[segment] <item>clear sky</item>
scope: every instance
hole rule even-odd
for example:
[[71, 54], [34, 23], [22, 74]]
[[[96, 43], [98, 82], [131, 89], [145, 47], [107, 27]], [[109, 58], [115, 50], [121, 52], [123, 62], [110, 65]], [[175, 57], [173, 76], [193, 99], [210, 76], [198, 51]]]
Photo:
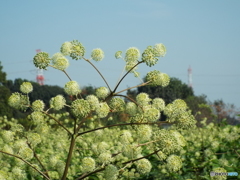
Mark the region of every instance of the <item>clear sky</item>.
[[[89, 58], [93, 48], [102, 48], [106, 54], [104, 60], [95, 64], [106, 78], [112, 88], [115, 85], [124, 66], [124, 62], [114, 57], [115, 52], [120, 50], [124, 52], [130, 47], [137, 47], [142, 52], [147, 46], [162, 43], [167, 47], [167, 55], [159, 60], [157, 65], [150, 68], [143, 64], [138, 68], [142, 78], [151, 70], [157, 69], [188, 84], [187, 70], [190, 65], [192, 69], [193, 88], [195, 95], [205, 94], [210, 101], [221, 99], [227, 103], [232, 103], [240, 108], [240, 0], [234, 0], [152, 0], [75, 0], [67, 1], [59, 0], [23, 1], [15, 0], [7, 1], [1, 1], [0, 12], [0, 60], [9, 79], [21, 78], [31, 80], [36, 80], [36, 69], [32, 62], [37, 49], [47, 52], [51, 55], [59, 51], [62, 43], [76, 39], [80, 41], [86, 48], [85, 57]], [[82, 60], [76, 61], [70, 59], [70, 66], [67, 70], [72, 79], [78, 81], [81, 86], [92, 85], [97, 87], [106, 85], [89, 64]], [[49, 68], [44, 72], [45, 84], [63, 86], [69, 80], [62, 72]], [[123, 82], [119, 90], [141, 83], [131, 74]]]

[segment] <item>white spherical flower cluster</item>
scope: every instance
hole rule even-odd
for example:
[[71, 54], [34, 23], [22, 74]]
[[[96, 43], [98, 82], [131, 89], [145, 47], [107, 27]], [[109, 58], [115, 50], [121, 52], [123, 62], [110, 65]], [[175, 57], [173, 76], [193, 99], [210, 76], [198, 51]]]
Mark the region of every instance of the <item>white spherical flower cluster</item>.
[[1, 135], [2, 133], [2, 138], [6, 144], [7, 143], [8, 143], [14, 140], [14, 137], [15, 133], [9, 130], [2, 130]]
[[137, 131], [137, 135], [138, 135], [140, 141], [142, 142], [150, 140], [150, 139], [152, 135], [152, 128], [148, 125], [140, 125], [142, 126], [138, 126], [136, 130]]
[[74, 101], [73, 101], [71, 105], [72, 111], [75, 116], [85, 117], [90, 113], [91, 109], [89, 104], [88, 101], [82, 99], [78, 99]]
[[56, 110], [61, 110], [64, 106], [66, 104], [66, 100], [62, 95], [58, 95], [55, 97], [51, 98], [50, 103], [50, 107]]
[[34, 64], [37, 68], [42, 69], [46, 69], [47, 67], [50, 63], [50, 58], [48, 53], [44, 52], [40, 52], [36, 54], [33, 59]]
[[37, 100], [32, 103], [32, 107], [33, 111], [43, 111], [45, 106], [44, 102], [41, 100]]
[[109, 148], [109, 144], [103, 141], [97, 144], [97, 153], [102, 154], [100, 153], [106, 152]]
[[140, 106], [144, 106], [148, 105], [151, 100], [149, 97], [150, 96], [146, 93], [139, 93], [136, 97], [137, 102]]
[[41, 142], [41, 138], [39, 134], [37, 133], [28, 133], [27, 138], [29, 143], [30, 143], [32, 147], [36, 147], [36, 145], [37, 145]]
[[96, 113], [99, 118], [103, 118], [107, 116], [110, 111], [110, 109], [107, 103], [105, 102], [101, 102], [103, 103], [99, 103], [98, 107], [96, 109]]
[[21, 179], [25, 179], [26, 178], [26, 174], [21, 168], [17, 167], [13, 167], [12, 171], [11, 171], [13, 175], [14, 178]]
[[144, 113], [144, 118], [147, 119], [148, 122], [154, 122], [158, 120], [159, 120], [160, 116], [160, 114], [159, 110], [158, 110], [154, 108], [149, 108], [145, 110]]
[[64, 70], [69, 66], [69, 62], [67, 58], [61, 53], [55, 53], [52, 58], [52, 63], [55, 68], [60, 70]]
[[31, 113], [30, 118], [35, 122], [37, 122], [34, 124], [38, 124], [43, 122], [44, 120], [44, 115], [41, 113], [43, 112], [35, 111]]
[[117, 98], [112, 98], [110, 101], [109, 106], [111, 110], [115, 112], [124, 111], [125, 107], [125, 101], [121, 98], [115, 97]]
[[108, 180], [117, 180], [118, 178], [119, 173], [117, 167], [111, 164], [109, 164], [105, 169], [104, 174], [104, 178]]
[[10, 106], [16, 109], [22, 110], [26, 110], [29, 106], [29, 100], [28, 96], [20, 94], [21, 93], [16, 92], [14, 93], [9, 97], [8, 102], [9, 106]]
[[131, 61], [127, 61], [125, 66], [125, 70], [128, 71], [132, 70], [131, 71], [131, 73], [138, 73], [136, 71], [138, 67], [136, 66], [137, 62]]
[[149, 71], [151, 72], [147, 73], [146, 78], [147, 81], [150, 81], [149, 85], [154, 86], [160, 86], [165, 87], [169, 84], [170, 80], [170, 79], [168, 75], [157, 70], [153, 70], [155, 71]]
[[72, 46], [71, 45], [71, 50], [69, 55], [70, 55], [71, 58], [76, 60], [80, 59], [84, 56], [85, 52], [85, 48], [84, 47], [81, 43], [76, 40], [74, 40], [70, 42]]
[[176, 139], [179, 145], [181, 146], [185, 146], [186, 144], [186, 140], [185, 139], [178, 131], [170, 130], [171, 135], [173, 135]]
[[98, 98], [94, 95], [88, 95], [86, 98], [86, 99], [89, 103], [91, 107], [91, 110], [96, 110], [99, 106], [99, 102]]
[[23, 159], [27, 160], [31, 160], [33, 157], [33, 153], [32, 149], [31, 149], [28, 147], [23, 147], [25, 148], [20, 148], [19, 153], [19, 154]]
[[83, 157], [82, 164], [82, 169], [83, 173], [90, 172], [94, 170], [95, 168], [95, 166], [96, 164], [94, 159], [90, 157], [85, 157], [84, 159]]
[[180, 157], [176, 155], [170, 155], [167, 159], [167, 168], [168, 168], [170, 172], [174, 172], [179, 171], [182, 166], [182, 162]]
[[[153, 138], [155, 140], [157, 140], [156, 145], [157, 146], [161, 149], [163, 153], [168, 154], [170, 154], [178, 151], [182, 149], [182, 145], [181, 147], [179, 143], [178, 145], [178, 142], [175, 136], [171, 134], [171, 132], [167, 130], [163, 129], [156, 131], [154, 131]], [[160, 137], [160, 141], [159, 139]]]
[[152, 168], [152, 166], [149, 160], [144, 158], [145, 159], [141, 159], [135, 163], [137, 168], [137, 171], [142, 174], [146, 174], [150, 172]]
[[125, 158], [133, 159], [138, 157], [141, 156], [142, 151], [142, 147], [141, 146], [137, 146], [137, 144], [136, 143], [130, 144], [126, 144], [126, 141], [123, 147], [122, 146], [123, 155], [126, 156]]
[[64, 43], [63, 43], [60, 50], [63, 55], [67, 56], [71, 54], [72, 48], [72, 43], [70, 42], [66, 42]]
[[105, 152], [101, 153], [98, 157], [98, 162], [101, 163], [108, 164], [113, 161], [112, 155], [108, 152]]
[[124, 144], [128, 144], [133, 141], [132, 135], [130, 131], [128, 130], [124, 130], [120, 133], [122, 134], [119, 136], [119, 141], [123, 143]]
[[93, 49], [91, 55], [92, 59], [96, 61], [101, 61], [104, 57], [104, 53], [102, 49], [98, 48], [97, 49]]
[[158, 159], [161, 161], [165, 160], [167, 157], [167, 155], [161, 151], [160, 150], [157, 154]]
[[166, 52], [166, 48], [161, 42], [160, 44], [156, 44], [154, 47], [155, 54], [157, 57], [161, 57], [165, 56]]
[[106, 98], [109, 94], [109, 89], [105, 87], [99, 87], [101, 88], [97, 88], [96, 91], [96, 96], [101, 99], [102, 99]]
[[161, 98], [157, 98], [153, 99], [152, 103], [152, 107], [159, 110], [159, 111], [163, 111], [165, 107], [165, 101]]
[[144, 51], [142, 55], [142, 61], [146, 63], [146, 65], [150, 67], [154, 65], [158, 62], [158, 59], [155, 53], [155, 51], [153, 47], [152, 46], [148, 46]]
[[115, 58], [118, 59], [122, 57], [122, 55], [121, 57], [122, 51], [117, 51], [115, 54]]
[[33, 91], [33, 87], [31, 83], [29, 82], [23, 82], [20, 87], [20, 91], [23, 93], [27, 94]]
[[129, 48], [126, 52], [125, 57], [125, 61], [127, 62], [132, 61], [130, 62], [135, 62], [135, 64], [136, 64], [140, 56], [140, 52], [137, 48], [133, 47]]
[[137, 113], [137, 105], [136, 104], [132, 102], [128, 102], [126, 105], [126, 112], [131, 115], [133, 115]]
[[80, 87], [78, 83], [75, 81], [70, 81], [66, 83], [64, 87], [65, 92], [69, 95], [76, 95], [80, 93], [81, 93]]

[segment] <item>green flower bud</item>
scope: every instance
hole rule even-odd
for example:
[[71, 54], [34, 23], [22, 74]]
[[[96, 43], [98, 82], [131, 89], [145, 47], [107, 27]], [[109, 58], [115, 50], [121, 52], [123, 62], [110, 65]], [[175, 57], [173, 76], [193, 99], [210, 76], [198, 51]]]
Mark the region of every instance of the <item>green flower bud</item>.
[[149, 121], [147, 122], [154, 122], [158, 120], [159, 120], [160, 116], [160, 114], [159, 110], [158, 110], [154, 108], [148, 108], [150, 109], [146, 109], [144, 113], [144, 117]]
[[104, 178], [108, 180], [117, 180], [118, 178], [119, 173], [117, 167], [111, 164], [109, 164], [105, 169], [104, 174]]
[[72, 111], [76, 117], [77, 116], [86, 117], [90, 112], [91, 111], [90, 104], [89, 105], [88, 101], [82, 99], [78, 99], [74, 101], [73, 101], [71, 106], [72, 110]]
[[28, 147], [23, 147], [25, 148], [21, 148], [19, 151], [19, 155], [24, 159], [27, 160], [31, 160], [33, 157], [33, 153], [32, 149], [31, 149]]
[[104, 87], [99, 87], [101, 88], [96, 89], [96, 95], [97, 97], [102, 99], [106, 98], [109, 94], [109, 92], [108, 88]]
[[112, 98], [110, 101], [109, 105], [112, 111], [117, 111], [115, 112], [124, 111], [125, 107], [125, 103], [123, 99], [121, 98], [117, 98], [119, 97], [115, 98]]
[[63, 108], [66, 103], [66, 102], [65, 98], [61, 95], [57, 95], [56, 97], [51, 98], [50, 103], [50, 107], [56, 110], [59, 110]]
[[165, 56], [166, 52], [166, 48], [161, 42], [160, 44], [156, 44], [154, 47], [155, 54], [157, 57], [161, 57]]
[[21, 86], [20, 87], [20, 91], [23, 93], [27, 94], [33, 91], [33, 87], [31, 83], [29, 82], [23, 82]]
[[2, 138], [4, 141], [4, 142], [8, 143], [14, 140], [14, 137], [15, 133], [11, 131], [7, 130], [2, 130], [1, 135], [2, 133]]
[[155, 71], [149, 71], [151, 72], [147, 73], [146, 80], [148, 81], [152, 81], [148, 84], [150, 85], [155, 86], [160, 86], [165, 87], [169, 84], [170, 80], [169, 76], [167, 74], [163, 73], [159, 72], [161, 71], [153, 70]]
[[135, 161], [137, 162], [135, 163], [137, 168], [137, 171], [142, 174], [146, 174], [150, 172], [152, 168], [152, 166], [149, 160], [144, 158], [145, 159], [140, 159], [139, 161]]
[[182, 166], [182, 162], [180, 157], [175, 155], [170, 155], [167, 159], [167, 169], [168, 167], [169, 171], [174, 172], [179, 171]]
[[72, 48], [72, 43], [70, 42], [66, 42], [64, 43], [63, 43], [60, 50], [63, 55], [67, 56], [71, 54]]
[[149, 97], [150, 96], [146, 93], [139, 93], [136, 97], [137, 103], [141, 106], [143, 106], [148, 105], [151, 100]]
[[43, 111], [45, 106], [44, 102], [41, 100], [37, 100], [32, 103], [32, 107], [33, 111]]
[[140, 52], [137, 48], [133, 47], [129, 48], [126, 52], [125, 57], [125, 61], [128, 62], [134, 62], [136, 64], [140, 56]]
[[82, 169], [83, 173], [90, 172], [94, 170], [95, 168], [95, 164], [96, 164], [94, 159], [90, 157], [85, 157], [84, 159], [83, 157], [82, 164]]
[[110, 109], [107, 103], [105, 102], [101, 102], [103, 103], [99, 103], [99, 105], [96, 109], [96, 114], [97, 114], [99, 118], [103, 118], [107, 116], [110, 111]]
[[109, 164], [113, 159], [111, 154], [107, 152], [103, 152], [105, 153], [101, 153], [98, 157], [98, 160], [100, 163]]
[[40, 69], [46, 69], [49, 64], [50, 64], [50, 61], [49, 54], [45, 52], [42, 52], [38, 53], [34, 56], [33, 61], [35, 66]]
[[154, 48], [152, 46], [148, 46], [144, 51], [142, 55], [142, 61], [146, 63], [148, 67], [149, 66], [150, 67], [154, 65], [158, 62], [158, 58], [156, 56]]
[[121, 57], [122, 51], [117, 51], [115, 54], [115, 58], [118, 59], [122, 57], [122, 55]]
[[93, 60], [97, 61], [101, 61], [104, 57], [104, 52], [99, 48], [92, 50], [91, 56]]
[[71, 58], [76, 60], [80, 59], [84, 56], [85, 52], [85, 48], [84, 47], [81, 43], [76, 40], [72, 40], [74, 41], [71, 41], [72, 46], [71, 47], [71, 51], [70, 56]]
[[41, 138], [39, 134], [37, 133], [28, 133], [27, 137], [28, 141], [32, 146], [33, 147], [37, 147], [35, 146], [41, 142]]
[[[131, 70], [132, 73], [134, 73], [137, 70], [138, 67], [137, 66], [135, 66], [138, 63], [133, 61], [128, 61], [126, 63], [125, 69], [126, 71], [130, 71]], [[135, 67], [134, 67], [135, 66]], [[133, 67], [134, 67], [134, 68]], [[132, 68], [133, 68], [133, 69]]]
[[94, 95], [88, 95], [86, 98], [86, 99], [89, 103], [91, 107], [91, 110], [96, 110], [98, 108], [99, 104], [99, 102], [98, 98]]
[[59, 53], [55, 53], [52, 58], [52, 63], [55, 68], [60, 70], [64, 70], [69, 66], [69, 62], [67, 58], [62, 55], [64, 54]]
[[69, 82], [65, 84], [64, 88], [65, 92], [69, 95], [78, 95], [76, 94], [81, 93], [80, 87], [76, 81], [69, 81]]
[[152, 107], [159, 110], [159, 111], [163, 111], [165, 107], [165, 101], [161, 98], [157, 98], [153, 99], [152, 103]]
[[128, 102], [126, 105], [126, 112], [131, 115], [133, 115], [137, 113], [137, 108], [136, 104], [132, 102]]
[[16, 93], [14, 93], [10, 96], [8, 100], [8, 104], [12, 107], [16, 109], [22, 110], [26, 110], [29, 106], [29, 100], [28, 96], [20, 94], [21, 93], [14, 92]]
[[42, 113], [43, 112], [35, 111], [32, 113], [31, 112], [30, 118], [35, 122], [37, 122], [34, 124], [38, 124], [44, 121], [44, 117]]

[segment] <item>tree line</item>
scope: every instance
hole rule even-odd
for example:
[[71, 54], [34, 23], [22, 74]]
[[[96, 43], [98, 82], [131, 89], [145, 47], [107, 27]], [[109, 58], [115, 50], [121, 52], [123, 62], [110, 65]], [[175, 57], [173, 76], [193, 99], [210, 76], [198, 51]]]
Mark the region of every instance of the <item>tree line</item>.
[[[239, 118], [235, 115], [237, 114], [235, 106], [231, 104], [231, 105], [225, 103], [221, 100], [217, 100], [212, 103], [207, 100], [207, 96], [205, 95], [195, 96], [192, 88], [187, 85], [177, 78], [172, 77], [168, 86], [166, 87], [156, 86], [158, 87], [148, 86], [141, 86], [134, 90], [128, 90], [127, 95], [133, 99], [140, 93], [143, 92], [149, 94], [150, 98], [154, 98], [158, 97], [163, 99], [166, 104], [173, 102], [176, 99], [183, 99], [187, 104], [189, 108], [195, 116], [197, 121], [200, 122], [203, 118], [207, 118], [207, 122], [215, 122], [219, 123], [224, 121], [228, 124], [235, 125], [240, 123]], [[25, 119], [29, 113], [19, 111], [13, 109], [8, 106], [8, 99], [13, 92], [19, 92], [19, 88], [22, 83], [27, 81], [32, 83], [34, 91], [28, 95], [31, 102], [35, 100], [40, 99], [44, 102], [47, 107], [49, 107], [49, 102], [51, 98], [59, 94], [63, 95], [67, 101], [70, 101], [72, 97], [69, 96], [65, 93], [63, 88], [58, 86], [44, 85], [39, 85], [38, 83], [24, 79], [18, 78], [13, 81], [11, 80], [7, 80], [7, 74], [3, 71], [3, 67], [0, 61], [0, 116], [6, 116], [9, 118], [21, 119]], [[94, 94], [96, 88], [93, 86], [85, 86], [82, 90], [81, 95], [83, 98], [90, 94]], [[160, 120], [166, 120], [163, 112]], [[66, 112], [66, 109], [62, 110]]]

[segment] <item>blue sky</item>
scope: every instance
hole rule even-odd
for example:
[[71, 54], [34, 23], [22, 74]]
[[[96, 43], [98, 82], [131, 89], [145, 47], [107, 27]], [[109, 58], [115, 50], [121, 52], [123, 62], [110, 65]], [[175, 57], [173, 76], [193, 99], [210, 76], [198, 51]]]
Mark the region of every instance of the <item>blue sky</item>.
[[[147, 46], [162, 43], [167, 47], [167, 55], [159, 60], [157, 65], [150, 68], [142, 64], [138, 68], [143, 78], [148, 71], [156, 69], [168, 74], [172, 77], [176, 77], [188, 84], [187, 68], [191, 65], [192, 71], [193, 86], [195, 95], [205, 94], [210, 101], [221, 99], [227, 103], [232, 103], [240, 107], [240, 35], [240, 0], [180, 0], [168, 0], [164, 1], [158, 0], [103, 0], [99, 1], [95, 0], [84, 1], [80, 0], [65, 1], [61, 0], [21, 1], [2, 1], [0, 8], [0, 21], [1, 25], [0, 32], [0, 60], [9, 79], [21, 78], [35, 81], [36, 75], [36, 69], [31, 61], [36, 53], [35, 49], [40, 49], [52, 55], [59, 51], [62, 43], [76, 39], [80, 41], [86, 48], [85, 57], [89, 58], [93, 48], [102, 48], [106, 54], [104, 60], [95, 64], [106, 78], [112, 88], [115, 85], [124, 66], [123, 60], [116, 60], [114, 56], [115, 52], [120, 50], [124, 52], [130, 47], [137, 47], [142, 52]], [[92, 85], [97, 87], [106, 85], [89, 64], [82, 60], [76, 61], [70, 59], [70, 66], [67, 70], [72, 79], [78, 81], [81, 86]], [[63, 86], [69, 80], [63, 73], [51, 68], [44, 72], [45, 84]], [[139, 80], [130, 75], [122, 83], [119, 90], [139, 84]]]

